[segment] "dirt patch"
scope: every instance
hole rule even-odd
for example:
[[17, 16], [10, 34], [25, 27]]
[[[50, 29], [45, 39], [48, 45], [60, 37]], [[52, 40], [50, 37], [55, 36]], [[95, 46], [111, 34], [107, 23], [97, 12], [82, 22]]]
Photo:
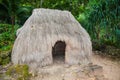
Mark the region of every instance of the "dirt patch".
[[103, 67], [103, 72], [104, 76], [110, 80], [120, 80], [120, 61], [115, 61], [105, 57], [97, 55], [93, 55], [92, 61], [94, 62], [92, 63], [99, 65]]
[[[72, 66], [64, 64], [64, 57], [62, 56], [58, 56], [60, 57], [55, 58], [54, 65], [44, 67], [40, 69], [39, 68], [39, 73], [37, 74], [33, 74], [33, 78], [32, 76], [31, 80], [120, 80], [120, 61], [114, 61], [108, 58], [98, 55], [93, 55], [92, 60], [93, 64], [95, 64], [100, 66], [104, 69], [101, 71], [101, 69], [98, 69], [97, 73], [93, 74], [95, 73], [92, 72], [91, 74], [91, 69], [89, 67], [85, 68], [84, 66], [80, 65], [74, 65]], [[1, 71], [1, 74], [6, 72], [7, 67], [2, 67], [4, 68], [1, 68], [0, 73]], [[11, 79], [6, 79], [7, 77], [3, 79], [0, 79], [1, 80], [9, 80]], [[97, 77], [96, 75], [97, 74]], [[98, 78], [100, 79], [97, 79]], [[105, 79], [106, 78], [108, 79]]]
[[[39, 70], [39, 75], [32, 78], [31, 80], [120, 80], [120, 62], [118, 61], [114, 61], [108, 58], [97, 55], [93, 55], [92, 60], [93, 64], [100, 65], [98, 66], [102, 66], [103, 70], [102, 69], [103, 73], [102, 72], [98, 72], [98, 74], [100, 78], [98, 79], [96, 78], [94, 74], [86, 74], [90, 71], [88, 69], [88, 71], [86, 70], [82, 70], [85, 69], [81, 66], [75, 65], [73, 66], [65, 65], [63, 60], [62, 56], [58, 58], [56, 58], [54, 65], [45, 67]], [[103, 78], [108, 78], [106, 79]]]

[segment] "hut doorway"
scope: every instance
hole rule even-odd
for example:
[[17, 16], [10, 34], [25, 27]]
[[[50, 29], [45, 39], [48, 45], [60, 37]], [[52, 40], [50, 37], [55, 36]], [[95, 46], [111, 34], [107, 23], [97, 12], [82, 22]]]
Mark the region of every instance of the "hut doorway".
[[55, 63], [65, 63], [65, 55], [66, 43], [62, 41], [57, 41], [52, 49], [52, 55], [54, 64]]

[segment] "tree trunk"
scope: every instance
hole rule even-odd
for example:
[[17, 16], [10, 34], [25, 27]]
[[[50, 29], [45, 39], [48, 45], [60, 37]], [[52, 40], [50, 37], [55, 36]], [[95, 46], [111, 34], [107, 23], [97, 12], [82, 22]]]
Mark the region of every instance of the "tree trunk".
[[43, 0], [41, 0], [40, 5], [41, 9], [42, 7]]
[[15, 38], [14, 33], [14, 28], [15, 20], [15, 16], [11, 16], [11, 20], [12, 26], [12, 32], [13, 38]]

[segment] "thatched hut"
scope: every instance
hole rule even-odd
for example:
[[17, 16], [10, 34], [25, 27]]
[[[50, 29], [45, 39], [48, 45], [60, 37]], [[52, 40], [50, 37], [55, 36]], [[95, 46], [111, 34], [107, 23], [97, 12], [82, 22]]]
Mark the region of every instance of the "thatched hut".
[[[85, 29], [81, 26], [69, 11], [64, 11], [48, 9], [34, 9], [32, 14], [25, 23], [17, 32], [17, 38], [14, 44], [13, 50], [12, 53], [12, 62], [15, 64], [26, 64], [30, 66], [31, 67], [35, 67], [45, 66], [51, 64], [53, 64], [54, 59], [54, 55], [58, 54], [64, 54], [65, 58], [64, 62], [67, 64], [73, 65], [74, 64], [88, 64], [92, 61], [90, 61], [90, 57], [92, 53], [92, 48], [90, 38], [88, 34]], [[60, 55], [56, 55], [58, 56]]]

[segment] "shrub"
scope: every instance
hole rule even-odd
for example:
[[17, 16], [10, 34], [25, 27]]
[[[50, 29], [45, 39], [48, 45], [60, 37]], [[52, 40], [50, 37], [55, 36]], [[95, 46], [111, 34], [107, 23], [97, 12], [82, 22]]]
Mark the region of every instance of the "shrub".
[[10, 62], [11, 59], [10, 58], [11, 54], [10, 56], [11, 51], [5, 51], [7, 52], [0, 53], [0, 65], [5, 65]]
[[18, 29], [19, 26], [17, 25], [14, 26], [14, 32], [12, 28], [13, 28], [12, 25], [8, 24], [0, 24], [0, 65], [4, 65], [10, 62], [10, 56], [13, 44], [13, 43], [15, 39], [15, 36], [14, 38], [17, 29]]

